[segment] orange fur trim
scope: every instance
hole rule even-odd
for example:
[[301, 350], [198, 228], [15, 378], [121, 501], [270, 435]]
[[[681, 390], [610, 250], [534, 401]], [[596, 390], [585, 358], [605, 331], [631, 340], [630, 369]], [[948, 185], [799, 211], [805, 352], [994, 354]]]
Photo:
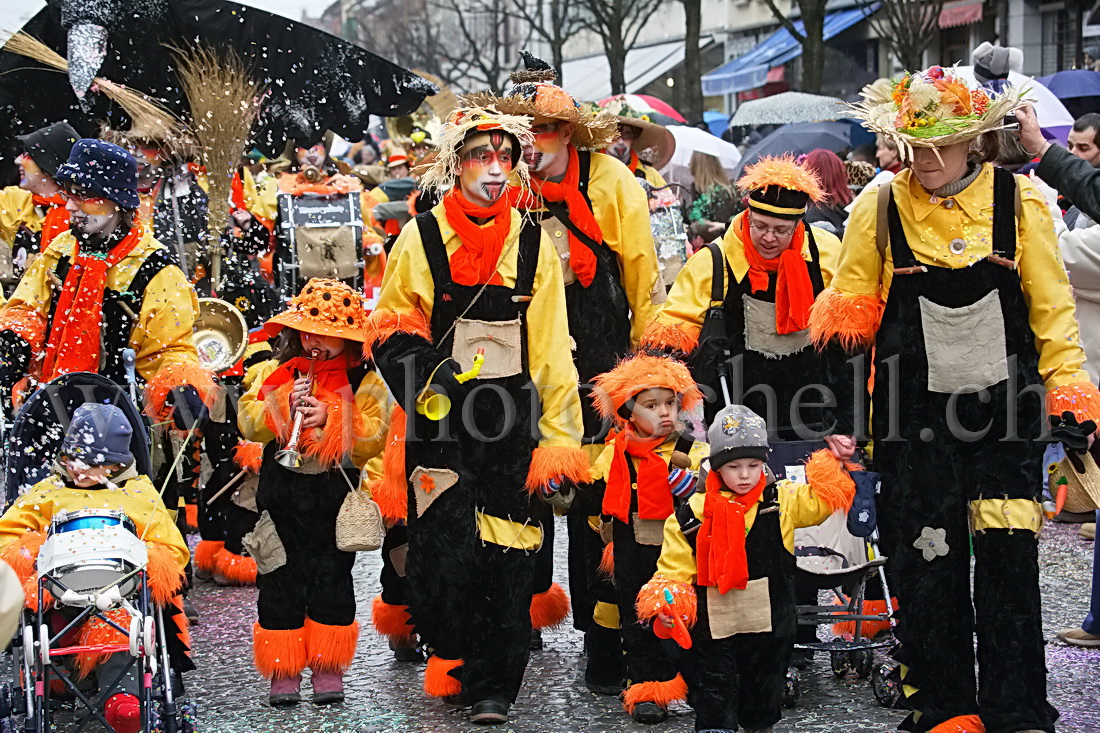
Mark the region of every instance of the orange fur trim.
[[[328, 412], [325, 425], [322, 429], [303, 429], [300, 435], [298, 449], [303, 455], [311, 457], [327, 469], [340, 465], [344, 457], [350, 452], [355, 441], [366, 435], [367, 428], [361, 411], [350, 401], [343, 398], [340, 394], [318, 387], [313, 395], [328, 406]], [[267, 427], [274, 432], [282, 446], [288, 442], [293, 426], [289, 405], [293, 382], [288, 381], [268, 393], [264, 401], [264, 417]]]
[[22, 583], [26, 583], [30, 579], [36, 579], [36, 561], [42, 545], [48, 536], [45, 531], [26, 531], [16, 539], [5, 546], [0, 554], [0, 559], [10, 565]]
[[219, 576], [239, 586], [251, 586], [256, 584], [258, 571], [256, 563], [253, 558], [236, 554], [224, 548], [216, 555], [214, 572]]
[[263, 413], [265, 424], [275, 435], [280, 444], [285, 445], [291, 433], [293, 420], [290, 409], [290, 395], [293, 388], [293, 383], [288, 381], [272, 390], [264, 397], [264, 409]]
[[985, 727], [978, 715], [966, 715], [954, 717], [930, 729], [929, 733], [985, 733]]
[[806, 478], [815, 495], [834, 511], [849, 509], [854, 498], [855, 486], [851, 477], [844, 469], [843, 463], [839, 460], [827, 449], [820, 449], [812, 454], [806, 463]]
[[408, 492], [405, 461], [405, 439], [407, 428], [407, 420], [406, 415], [400, 406], [394, 404], [383, 454], [383, 478], [370, 486], [372, 495], [386, 520], [392, 522], [406, 519], [408, 511]]
[[559, 584], [553, 582], [547, 591], [533, 594], [530, 605], [530, 615], [532, 627], [538, 629], [554, 628], [564, 622], [569, 613], [569, 597]]
[[598, 567], [599, 572], [609, 578], [614, 577], [614, 542], [609, 542], [604, 548], [602, 554], [600, 563]]
[[[861, 637], [872, 639], [878, 634], [891, 628], [889, 621], [864, 621], [861, 625]], [[835, 635], [850, 639], [854, 637], [855, 631], [855, 621], [842, 621], [832, 624], [832, 630]], [[887, 610], [886, 600], [864, 600], [862, 609], [862, 613], [866, 615], [884, 614]], [[897, 598], [892, 598], [891, 603], [894, 611], [898, 610]], [[837, 605], [842, 605], [839, 600], [833, 602]]]
[[1072, 412], [1080, 422], [1087, 420], [1093, 420], [1100, 423], [1100, 389], [1090, 382], [1080, 382], [1058, 387], [1047, 392], [1047, 408], [1050, 415], [1061, 416], [1063, 412]]
[[595, 389], [590, 393], [596, 409], [604, 418], [610, 418], [618, 424], [626, 422], [618, 412], [629, 400], [645, 389], [656, 388], [667, 388], [680, 396], [681, 409], [690, 410], [701, 401], [702, 395], [686, 366], [682, 363], [669, 357], [641, 353], [623, 360], [613, 369], [596, 377], [594, 381]]
[[879, 296], [855, 295], [841, 292], [833, 288], [826, 288], [817, 297], [811, 309], [809, 324], [811, 340], [819, 350], [823, 350], [832, 339], [838, 341], [841, 347], [849, 352], [868, 347], [873, 343], [881, 321], [885, 305]]
[[205, 405], [212, 406], [217, 396], [218, 390], [213, 379], [213, 373], [194, 362], [170, 362], [164, 364], [147, 382], [144, 392], [145, 400], [145, 413], [156, 421], [161, 422], [167, 420], [172, 410], [166, 406], [167, 398], [173, 389], [182, 386], [192, 386], [197, 390]]
[[827, 196], [816, 173], [807, 167], [798, 165], [791, 154], [780, 156], [769, 156], [761, 158], [758, 162], [745, 168], [742, 176], [736, 183], [737, 188], [744, 192], [763, 189], [773, 185], [792, 190], [802, 191], [808, 195], [813, 202], [820, 202]]
[[672, 611], [682, 618], [689, 629], [694, 627], [697, 620], [697, 600], [695, 588], [689, 583], [674, 580], [657, 573], [639, 591], [635, 604], [638, 621], [651, 621], [656, 618], [666, 602], [663, 590], [668, 589], [673, 593]]
[[9, 330], [19, 336], [28, 343], [31, 349], [32, 358], [37, 358], [42, 355], [45, 343], [47, 322], [45, 317], [37, 311], [21, 307], [10, 307], [0, 312], [0, 331]]
[[[29, 577], [23, 584], [23, 590], [25, 598], [25, 607], [30, 610], [37, 611], [38, 607], [38, 579], [35, 577]], [[53, 605], [54, 600], [50, 592], [45, 590], [43, 600], [43, 608], [48, 608]]]
[[147, 542], [148, 559], [147, 570], [152, 599], [157, 604], [163, 606], [168, 604], [174, 595], [180, 591], [185, 579], [184, 571], [178, 564], [174, 555], [168, 547], [159, 543]]
[[433, 655], [428, 659], [424, 675], [423, 689], [426, 694], [433, 697], [445, 697], [461, 693], [462, 689], [461, 681], [451, 673], [463, 664], [463, 660], [449, 660]]
[[552, 446], [534, 448], [525, 486], [532, 492], [548, 487], [550, 480], [559, 477], [567, 478], [577, 483], [587, 483], [590, 479], [590, 463], [586, 453], [578, 447]]
[[195, 569], [206, 572], [213, 572], [216, 565], [216, 555], [224, 548], [224, 542], [220, 541], [205, 540], [201, 540], [197, 545], [192, 555], [192, 559]]
[[236, 464], [241, 468], [255, 474], [259, 474], [264, 447], [262, 443], [251, 441], [240, 440], [234, 450], [233, 456]]
[[424, 314], [420, 310], [415, 310], [409, 313], [399, 313], [389, 309], [373, 310], [365, 325], [366, 336], [364, 344], [364, 358], [370, 358], [372, 348], [376, 345], [382, 344], [391, 336], [396, 333], [406, 333], [420, 336], [431, 342], [431, 333], [430, 326]]
[[[78, 645], [85, 646], [94, 646], [128, 644], [129, 638], [127, 633], [122, 633], [100, 618], [94, 616], [81, 625], [78, 634]], [[76, 675], [78, 679], [84, 679], [101, 663], [109, 657], [110, 653], [100, 652], [86, 652], [75, 656], [75, 663]], [[108, 611], [104, 614], [124, 629], [129, 629], [131, 617], [126, 610], [120, 608]]]
[[647, 325], [643, 332], [640, 344], [640, 348], [665, 349], [670, 348], [683, 354], [691, 354], [696, 350], [702, 326], [680, 322], [674, 323], [665, 323], [655, 319]]
[[198, 508], [197, 504], [185, 504], [185, 521], [187, 529], [193, 531], [198, 529]]
[[408, 637], [415, 633], [415, 629], [411, 624], [407, 605], [394, 605], [385, 603], [380, 594], [373, 599], [371, 617], [372, 624], [375, 630], [380, 634], [393, 637]]
[[279, 630], [266, 629], [255, 623], [253, 629], [254, 663], [259, 673], [267, 679], [274, 677], [292, 677], [300, 673], [306, 666], [307, 661], [305, 635], [305, 629]]
[[307, 617], [305, 623], [305, 644], [307, 664], [315, 672], [319, 671], [345, 673], [350, 667], [353, 660], [360, 631], [360, 626], [358, 620], [347, 626], [335, 626], [318, 623]]
[[688, 691], [687, 684], [681, 675], [677, 674], [672, 680], [640, 682], [631, 685], [624, 691], [623, 696], [624, 707], [628, 713], [632, 713], [638, 704], [644, 702], [652, 702], [666, 709], [674, 702], [686, 700]]

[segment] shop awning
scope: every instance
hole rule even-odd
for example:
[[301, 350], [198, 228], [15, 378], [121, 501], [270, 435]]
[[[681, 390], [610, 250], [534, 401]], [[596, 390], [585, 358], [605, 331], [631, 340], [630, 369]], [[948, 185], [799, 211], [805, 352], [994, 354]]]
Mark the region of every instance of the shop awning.
[[982, 20], [984, 0], [948, 0], [943, 6], [939, 18], [939, 27], [943, 29], [965, 25], [977, 22]]
[[[625, 68], [626, 93], [638, 92], [683, 62], [685, 54], [683, 40], [679, 40], [635, 48], [627, 53]], [[604, 53], [563, 61], [561, 77], [563, 87], [579, 100], [598, 100], [611, 95], [609, 63]], [[700, 48], [704, 47], [713, 40], [709, 35], [700, 38]]]
[[[707, 97], [734, 93], [762, 86], [766, 82], [768, 71], [772, 68], [785, 63], [799, 56], [803, 48], [786, 28], [780, 28], [747, 53], [724, 64], [702, 78], [703, 92]], [[876, 2], [868, 7], [851, 9], [828, 14], [825, 18], [823, 36], [826, 42], [861, 21], [881, 7], [881, 3]], [[793, 22], [799, 32], [803, 32], [803, 24], [800, 19]]]

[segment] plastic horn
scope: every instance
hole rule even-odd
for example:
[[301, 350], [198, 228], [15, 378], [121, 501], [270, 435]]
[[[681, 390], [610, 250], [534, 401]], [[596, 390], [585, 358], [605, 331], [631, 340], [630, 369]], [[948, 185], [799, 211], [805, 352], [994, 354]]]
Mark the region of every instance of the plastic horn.
[[[416, 411], [433, 421], [441, 421], [451, 410], [451, 401], [446, 395], [436, 392], [429, 387], [425, 387], [423, 391], [418, 395], [416, 402]], [[463, 383], [476, 378], [480, 372], [485, 360], [483, 348], [479, 348], [474, 356], [471, 369], [455, 376], [456, 381]]]
[[[303, 413], [295, 406], [295, 417], [291, 434], [286, 447], [276, 452], [275, 458], [280, 465], [292, 469], [302, 467], [302, 458], [297, 449], [302, 427]], [[310, 385], [310, 391], [312, 391], [314, 372], [319, 353], [316, 349], [310, 352], [311, 364], [307, 375]]]

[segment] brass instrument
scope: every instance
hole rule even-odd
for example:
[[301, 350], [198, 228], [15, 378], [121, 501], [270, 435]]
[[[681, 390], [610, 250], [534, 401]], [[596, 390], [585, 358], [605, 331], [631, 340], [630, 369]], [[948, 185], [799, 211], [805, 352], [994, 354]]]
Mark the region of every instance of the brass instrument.
[[[300, 468], [302, 464], [302, 457], [297, 448], [301, 433], [303, 418], [303, 414], [295, 404], [295, 417], [291, 433], [286, 447], [276, 452], [275, 459], [280, 465], [291, 469]], [[307, 377], [310, 383], [310, 391], [312, 392], [315, 367], [319, 356], [319, 351], [315, 350], [310, 352], [310, 358], [311, 362]]]
[[219, 374], [233, 366], [244, 356], [248, 342], [248, 326], [243, 314], [231, 304], [223, 300], [215, 298], [200, 298], [199, 303], [199, 312], [193, 327], [193, 340], [201, 365]]

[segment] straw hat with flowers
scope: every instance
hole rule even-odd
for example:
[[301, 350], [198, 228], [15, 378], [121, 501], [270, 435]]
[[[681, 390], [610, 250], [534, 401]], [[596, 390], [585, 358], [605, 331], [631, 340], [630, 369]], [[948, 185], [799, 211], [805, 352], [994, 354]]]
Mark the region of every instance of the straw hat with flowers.
[[617, 95], [605, 101], [601, 110], [611, 115], [622, 125], [633, 127], [638, 131], [634, 136], [632, 148], [643, 160], [655, 168], [660, 169], [667, 165], [675, 150], [675, 139], [671, 132], [664, 126], [652, 121], [647, 114], [630, 106], [624, 95]]
[[[527, 116], [503, 114], [492, 108], [463, 105], [450, 113], [440, 134], [434, 162], [420, 177], [420, 183], [424, 188], [448, 189], [453, 187], [459, 162], [459, 153], [466, 139], [474, 133], [500, 131], [514, 138], [520, 146], [531, 140], [530, 120]], [[517, 149], [513, 174], [521, 185], [526, 185], [529, 176], [526, 164], [521, 160]]]
[[314, 278], [309, 280], [299, 295], [292, 299], [287, 310], [271, 318], [267, 323], [266, 332], [273, 337], [285, 327], [313, 334], [336, 337], [358, 342], [365, 341], [364, 325], [367, 315], [362, 294], [337, 279]]

